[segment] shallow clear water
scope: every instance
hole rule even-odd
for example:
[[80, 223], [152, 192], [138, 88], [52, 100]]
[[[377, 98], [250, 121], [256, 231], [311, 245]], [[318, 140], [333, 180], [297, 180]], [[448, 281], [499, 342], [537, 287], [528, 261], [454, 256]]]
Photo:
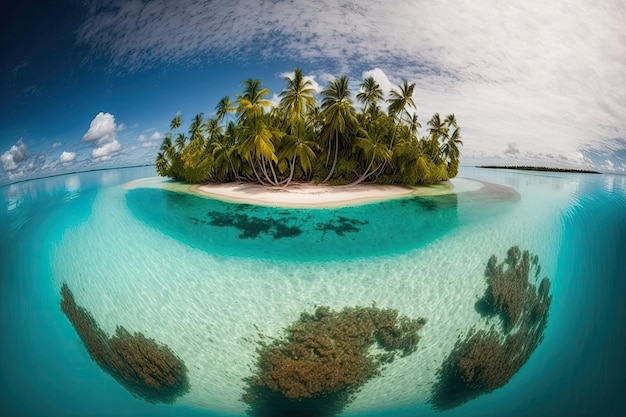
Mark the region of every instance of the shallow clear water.
[[[275, 338], [304, 311], [312, 312], [316, 306], [327, 305], [336, 310], [356, 305], [394, 308], [411, 318], [426, 317], [417, 352], [388, 365], [380, 376], [369, 381], [344, 412], [351, 415], [536, 415], [621, 415], [626, 410], [618, 397], [624, 390], [626, 316], [621, 298], [626, 291], [626, 177], [513, 172], [463, 168], [459, 176], [486, 182], [480, 190], [436, 197], [410, 198], [335, 210], [291, 210], [232, 204], [155, 189], [124, 190], [121, 185], [130, 180], [154, 175], [151, 167], [76, 174], [1, 187], [1, 341], [0, 410], [24, 416], [111, 415], [245, 415], [246, 404], [240, 401], [245, 379], [252, 371], [259, 334]], [[506, 386], [449, 411], [437, 413], [427, 403], [437, 367], [468, 328], [490, 325], [476, 311], [475, 302], [485, 292], [484, 266], [493, 253], [501, 259], [513, 244], [539, 255], [541, 273], [552, 280], [553, 301], [544, 341]], [[188, 365], [191, 390], [174, 405], [152, 405], [132, 396], [90, 359], [79, 337], [59, 308], [61, 283], [68, 283], [79, 304], [87, 308], [105, 331], [112, 335], [117, 325], [143, 333], [171, 347]]]

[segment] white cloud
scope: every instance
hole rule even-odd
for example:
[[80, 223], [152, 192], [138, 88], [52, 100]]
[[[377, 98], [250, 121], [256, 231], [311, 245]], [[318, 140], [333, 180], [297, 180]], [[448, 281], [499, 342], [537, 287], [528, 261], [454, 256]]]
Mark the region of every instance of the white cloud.
[[56, 142], [52, 144], [52, 149], [56, 149], [56, 148], [61, 146], [63, 144], [60, 142]]
[[[143, 133], [141, 133], [138, 137], [138, 142], [159, 141], [163, 139], [164, 139], [165, 135], [157, 131], [155, 131], [151, 134], [149, 136], [149, 132], [153, 129], [149, 129], [149, 130]], [[145, 144], [142, 146], [146, 146]]]
[[68, 163], [74, 161], [76, 154], [73, 152], [64, 151], [60, 156], [59, 161], [62, 163]]
[[165, 136], [161, 133], [157, 131], [155, 131], [150, 137], [149, 139], [155, 141], [153, 140], [160, 141], [158, 140], [163, 140]]
[[330, 83], [332, 81], [337, 78], [335, 75], [325, 72], [318, 74], [319, 79], [326, 85]]
[[[322, 65], [335, 71], [348, 71], [354, 79], [368, 67], [389, 75], [391, 84], [398, 84], [403, 78], [417, 83], [414, 99], [420, 115], [455, 113], [463, 129], [464, 150], [476, 153], [499, 153], [510, 142], [516, 142], [521, 153], [529, 151], [553, 154], [569, 154], [594, 146], [598, 148], [616, 138], [626, 137], [626, 89], [618, 87], [626, 85], [626, 33], [623, 29], [626, 13], [622, 0], [591, 2], [587, 0], [503, 2], [496, 0], [389, 0], [384, 2], [341, 0], [316, 4], [303, 0], [265, 2], [190, 0], [177, 1], [155, 0], [150, 2], [111, 0], [93, 8], [79, 31], [79, 41], [105, 53], [115, 68], [139, 69], [164, 63], [210, 61], [212, 56], [222, 60], [292, 59]], [[331, 77], [326, 69], [316, 77], [326, 83]], [[255, 30], [240, 30], [243, 26]]]
[[83, 141], [88, 142], [96, 142], [96, 145], [92, 152], [92, 157], [98, 161], [110, 160], [112, 154], [120, 150], [121, 146], [117, 138], [118, 127], [115, 122], [113, 114], [100, 112], [94, 118], [91, 122], [88, 130], [83, 136]]
[[92, 152], [92, 157], [102, 161], [109, 160], [112, 154], [120, 150], [122, 145], [116, 140], [115, 141], [111, 141], [97, 146]]
[[103, 141], [107, 141], [117, 138], [116, 133], [117, 130], [114, 116], [112, 114], [108, 113], [99, 112], [91, 122], [88, 131], [83, 136], [83, 141], [88, 142], [94, 141], [98, 142]]
[[14, 160], [12, 154], [8, 151], [5, 152], [5, 153], [0, 156], [0, 160], [3, 166], [4, 172], [13, 171], [17, 169], [17, 165]]
[[12, 171], [16, 170], [21, 162], [27, 158], [27, 148], [24, 142], [20, 138], [11, 148], [3, 153], [0, 157], [0, 163], [2, 163], [3, 168], [5, 172]]

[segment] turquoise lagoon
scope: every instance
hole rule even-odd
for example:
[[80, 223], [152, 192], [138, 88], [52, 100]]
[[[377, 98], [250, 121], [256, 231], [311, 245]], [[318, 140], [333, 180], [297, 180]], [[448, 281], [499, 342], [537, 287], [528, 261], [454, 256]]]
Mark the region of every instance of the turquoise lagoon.
[[[624, 350], [626, 330], [626, 176], [523, 172], [462, 168], [459, 177], [473, 181], [451, 180], [455, 192], [443, 196], [403, 198], [352, 207], [329, 209], [286, 209], [237, 204], [153, 188], [124, 189], [123, 183], [155, 174], [151, 167], [75, 174], [13, 184], [1, 188], [1, 295], [0, 408], [6, 416], [198, 416], [245, 415], [247, 406], [241, 399], [246, 379], [254, 369], [258, 341], [276, 337], [304, 311], [313, 312], [318, 305], [338, 310], [356, 305], [392, 308], [409, 317], [426, 319], [417, 351], [390, 364], [361, 388], [342, 414], [360, 416], [470, 415], [474, 416], [529, 415], [624, 415], [626, 408], [621, 397], [626, 387]], [[542, 275], [551, 279], [553, 299], [544, 340], [526, 363], [505, 386], [448, 411], [437, 412], [429, 405], [430, 391], [437, 378], [436, 371], [457, 341], [471, 328], [487, 328], [493, 323], [477, 313], [476, 302], [485, 292], [485, 266], [493, 253], [502, 261], [509, 247], [516, 245], [538, 255]], [[172, 405], [154, 405], [134, 397], [92, 361], [78, 335], [59, 308], [61, 283], [67, 283], [79, 304], [87, 309], [109, 335], [119, 325], [168, 345], [188, 365], [190, 390]]]

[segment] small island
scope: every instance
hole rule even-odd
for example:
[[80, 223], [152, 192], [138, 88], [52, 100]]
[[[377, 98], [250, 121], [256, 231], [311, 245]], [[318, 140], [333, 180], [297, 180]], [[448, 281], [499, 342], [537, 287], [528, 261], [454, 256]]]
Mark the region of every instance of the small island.
[[412, 97], [416, 83], [405, 82], [390, 91], [386, 113], [381, 107], [384, 92], [372, 76], [365, 79], [356, 98], [363, 108], [359, 111], [355, 108], [347, 75], [332, 80], [320, 94], [322, 103], [318, 105], [312, 81], [304, 76], [301, 69], [296, 68], [291, 76], [285, 77], [285, 87], [278, 95], [280, 102], [275, 107], [267, 98], [271, 92], [258, 79], [248, 79], [242, 82], [243, 90], [232, 102], [229, 96], [222, 98], [215, 108], [215, 117], [206, 119], [202, 113], [195, 116], [186, 132], [181, 132], [182, 118], [178, 113], [170, 123], [170, 131], [163, 141], [155, 163], [158, 175], [196, 184], [238, 182], [285, 188], [294, 182], [336, 185], [353, 185], [364, 183], [407, 185], [431, 185], [455, 177], [458, 172], [461, 141], [460, 131], [454, 113], [442, 119], [437, 112], [428, 122], [427, 135], [421, 136], [417, 129], [421, 128]]
[[580, 169], [562, 168], [547, 167], [525, 166], [504, 166], [486, 165], [481, 166], [477, 166], [477, 168], [500, 169], [509, 169], [514, 170], [533, 171], [552, 172], [567, 173], [577, 173], [598, 174], [602, 174], [597, 171]]

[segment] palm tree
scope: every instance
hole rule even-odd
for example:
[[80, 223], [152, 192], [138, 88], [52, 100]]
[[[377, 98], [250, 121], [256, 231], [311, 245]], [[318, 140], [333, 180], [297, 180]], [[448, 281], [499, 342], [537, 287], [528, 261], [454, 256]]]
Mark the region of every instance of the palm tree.
[[168, 161], [163, 152], [158, 152], [155, 163], [155, 167], [157, 172], [160, 176], [166, 176], [168, 175], [168, 171], [170, 166]]
[[444, 122], [448, 128], [455, 127], [453, 128], [458, 128], [458, 127], [455, 115], [454, 114], [450, 114], [445, 117]]
[[310, 80], [305, 80], [300, 68], [295, 67], [293, 77], [284, 77], [286, 84], [286, 88], [278, 94], [281, 99], [279, 105], [279, 112], [290, 125], [304, 123], [306, 114], [312, 112], [315, 107], [316, 101], [314, 95], [315, 91]]
[[174, 118], [172, 120], [170, 124], [170, 130], [174, 130], [179, 129], [182, 123], [182, 118], [180, 114], [176, 114]]
[[187, 138], [183, 133], [179, 133], [176, 138], [175, 143], [176, 149], [177, 147], [178, 152], [182, 152], [186, 145], [186, 140]]
[[231, 120], [226, 127], [226, 131], [224, 135], [217, 135], [217, 139], [210, 142], [210, 151], [213, 156], [215, 176], [219, 179], [227, 178], [229, 170], [232, 170], [233, 177], [239, 181], [241, 179], [239, 174], [240, 162], [241, 160], [238, 153], [238, 149], [235, 145], [237, 140], [236, 135], [236, 126]]
[[[278, 159], [275, 153], [275, 148], [272, 139], [272, 134], [258, 119], [255, 123], [245, 127], [242, 140], [239, 144], [239, 151], [242, 156], [251, 166], [258, 182], [263, 183], [267, 182], [274, 185], [278, 183], [274, 172], [272, 171], [274, 178], [270, 178], [267, 172], [266, 165], [269, 163], [272, 170], [273, 170], [272, 162], [277, 163]], [[262, 172], [259, 173], [255, 167], [259, 163]], [[261, 173], [264, 175], [264, 180], [261, 178]]]
[[219, 101], [215, 108], [216, 112], [216, 119], [218, 123], [225, 118], [228, 114], [233, 113], [237, 110], [236, 109], [231, 101], [229, 96], [225, 96]]
[[208, 144], [218, 139], [222, 134], [222, 129], [219, 125], [219, 122], [217, 118], [213, 118], [206, 121], [203, 125], [202, 130], [207, 133], [208, 137], [207, 136]]
[[237, 111], [239, 115], [239, 121], [242, 126], [253, 122], [259, 118], [264, 114], [264, 108], [272, 106], [271, 105], [270, 101], [263, 98], [271, 92], [266, 88], [262, 88], [262, 82], [257, 79], [247, 79], [242, 84], [244, 87], [244, 93], [238, 96], [236, 101], [237, 105]]
[[414, 112], [409, 118], [407, 121], [407, 124], [412, 135], [416, 136], [417, 138], [418, 134], [418, 129], [422, 127], [418, 120], [418, 114]]
[[446, 135], [446, 136], [440, 148], [440, 152], [443, 159], [448, 161], [452, 163], [458, 163], [460, 155], [459, 145], [463, 145], [460, 134], [460, 128], [456, 128], [451, 135]]
[[394, 130], [389, 147], [393, 147], [393, 143], [397, 129], [397, 128], [401, 122], [401, 117], [403, 112], [407, 112], [406, 107], [408, 106], [415, 109], [415, 104], [412, 97], [414, 91], [415, 83], [409, 84], [405, 79], [402, 86], [399, 85], [399, 90], [392, 89], [390, 93], [390, 98], [386, 101], [389, 103], [388, 112], [390, 116], [397, 119], [397, 124]]
[[[374, 123], [369, 132], [361, 131], [365, 134], [361, 137], [357, 137], [356, 142], [356, 147], [361, 149], [364, 159], [369, 162], [363, 173], [351, 185], [360, 183], [379, 171], [385, 164], [392, 160], [392, 152], [384, 143], [386, 131], [382, 123]], [[376, 162], [376, 168], [373, 167]]]
[[430, 136], [432, 141], [437, 141], [441, 138], [445, 138], [448, 134], [449, 128], [446, 123], [447, 122], [442, 122], [440, 118], [439, 113], [435, 113], [426, 125], [430, 126], [429, 131]]
[[361, 91], [356, 96], [358, 101], [364, 104], [363, 114], [367, 113], [367, 111], [378, 107], [378, 102], [383, 100], [383, 92], [379, 84], [375, 80], [372, 76], [367, 77], [361, 85]]
[[[312, 170], [314, 161], [316, 156], [314, 150], [312, 149], [316, 147], [315, 142], [302, 139], [305, 135], [302, 131], [300, 134], [287, 136], [287, 145], [283, 147], [280, 156], [281, 158], [285, 158], [289, 161], [290, 173], [284, 185], [286, 187], [291, 183], [295, 171], [296, 161], [299, 161], [302, 171], [305, 176], [309, 174]], [[305, 125], [300, 124], [301, 128], [303, 129]]]
[[177, 150], [172, 141], [172, 137], [169, 132], [165, 137], [161, 145], [160, 149], [167, 160], [169, 164], [167, 172], [167, 176], [178, 178], [180, 173], [179, 171], [181, 166], [180, 155], [179, 151]]
[[319, 134], [324, 124], [324, 119], [323, 115], [319, 106], [315, 106], [306, 116], [306, 124], [314, 133]]
[[190, 141], [196, 141], [194, 140], [204, 139], [201, 132], [203, 125], [203, 113], [198, 113], [194, 118], [189, 128]]
[[165, 137], [161, 145], [160, 150], [164, 152], [164, 154], [170, 161], [170, 162], [174, 159], [176, 152], [176, 150], [172, 142], [172, 137], [170, 133], [168, 133]]
[[346, 138], [357, 123], [356, 115], [348, 86], [348, 79], [346, 75], [342, 77], [331, 81], [329, 85], [322, 93], [323, 97], [322, 104], [322, 112], [325, 122], [321, 134], [322, 137], [328, 144], [327, 164], [331, 151], [331, 142], [335, 144], [334, 159], [331, 169], [324, 182], [328, 181], [331, 177], [334, 171], [337, 161], [339, 150], [340, 137]]

